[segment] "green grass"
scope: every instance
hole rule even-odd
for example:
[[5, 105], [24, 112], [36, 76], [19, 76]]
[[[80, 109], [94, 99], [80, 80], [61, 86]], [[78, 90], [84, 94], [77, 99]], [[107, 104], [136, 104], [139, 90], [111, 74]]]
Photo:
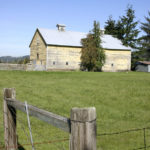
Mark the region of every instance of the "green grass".
[[[12, 71], [0, 71], [0, 91], [7, 87], [15, 87], [16, 91], [17, 99], [23, 102], [26, 101], [30, 104], [63, 116], [69, 117], [71, 107], [89, 107], [93, 106], [96, 107], [97, 115], [97, 133], [114, 132], [136, 128], [150, 127], [150, 74], [148, 73], [128, 72], [130, 73], [122, 72], [118, 73], [78, 72], [34, 72]], [[127, 133], [121, 135], [103, 136], [97, 138], [97, 149], [108, 150], [129, 150], [134, 148], [143, 147], [143, 131]], [[34, 142], [50, 141], [51, 140], [62, 139], [70, 135], [36, 119], [31, 117], [32, 129]], [[29, 143], [25, 134], [22, 128], [23, 125], [28, 133], [26, 115], [18, 111], [17, 133], [18, 135], [20, 144]], [[69, 142], [58, 142], [53, 144], [46, 144], [36, 145], [36, 150], [43, 150], [52, 149], [65, 150], [69, 148]], [[3, 129], [2, 125], [3, 119], [2, 108], [3, 96], [1, 91], [0, 93], [0, 127], [0, 147], [3, 146]], [[150, 139], [150, 135], [149, 131], [146, 131], [146, 138], [148, 142]], [[31, 149], [31, 146], [23, 146], [27, 149]]]

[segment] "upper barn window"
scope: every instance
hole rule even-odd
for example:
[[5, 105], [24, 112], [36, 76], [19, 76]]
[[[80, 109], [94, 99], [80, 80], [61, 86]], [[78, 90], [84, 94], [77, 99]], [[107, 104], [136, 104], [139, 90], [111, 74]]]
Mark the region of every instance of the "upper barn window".
[[67, 63], [66, 61], [66, 65], [69, 65], [68, 61]]
[[38, 45], [40, 44], [40, 40], [38, 36], [36, 39], [37, 46]]

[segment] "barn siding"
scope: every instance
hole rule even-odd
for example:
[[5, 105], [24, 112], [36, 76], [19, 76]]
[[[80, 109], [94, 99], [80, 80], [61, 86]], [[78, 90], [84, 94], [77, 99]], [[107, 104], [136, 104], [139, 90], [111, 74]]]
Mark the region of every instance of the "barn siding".
[[[69, 47], [50, 46], [48, 46], [47, 49], [47, 64], [46, 66], [47, 70], [79, 70], [80, 68], [80, 57], [81, 53], [80, 55], [81, 48]], [[68, 63], [68, 65], [65, 64]]]
[[107, 72], [111, 71], [112, 72], [119, 71], [123, 71], [130, 70], [131, 68], [131, 51], [119, 50], [105, 50], [106, 57], [106, 61], [104, 66], [103, 66], [102, 70]]
[[[81, 48], [69, 47], [52, 46], [48, 46], [47, 49], [47, 64], [46, 66], [47, 70], [79, 70], [80, 68], [80, 66]], [[105, 50], [106, 57], [106, 61], [105, 64], [102, 69], [104, 71], [114, 71], [112, 72], [119, 71], [123, 71], [130, 70], [131, 64], [131, 51], [117, 50]], [[68, 65], [66, 65], [66, 62], [68, 62]]]

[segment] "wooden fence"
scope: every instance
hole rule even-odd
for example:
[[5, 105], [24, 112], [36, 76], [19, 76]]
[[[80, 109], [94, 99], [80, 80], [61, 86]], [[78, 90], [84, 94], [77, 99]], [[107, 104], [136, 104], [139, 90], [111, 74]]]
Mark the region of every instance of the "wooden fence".
[[[43, 110], [31, 105], [28, 105], [28, 107], [29, 115], [33, 116], [39, 119], [40, 120], [52, 125], [66, 132], [70, 133], [70, 144], [69, 146], [70, 150], [96, 150], [96, 110], [94, 107], [86, 108], [73, 108], [71, 109], [70, 118], [68, 118]], [[16, 122], [17, 118], [16, 111], [19, 110], [26, 113], [26, 108], [25, 104], [17, 100], [16, 99], [16, 92], [14, 88], [5, 88], [4, 91], [4, 130], [5, 146], [6, 150], [16, 150], [18, 147], [17, 143]]]

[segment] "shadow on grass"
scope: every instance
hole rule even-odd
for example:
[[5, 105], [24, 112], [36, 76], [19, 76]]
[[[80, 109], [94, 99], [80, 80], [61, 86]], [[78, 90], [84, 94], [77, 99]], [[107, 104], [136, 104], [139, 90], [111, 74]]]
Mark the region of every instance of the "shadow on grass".
[[25, 149], [19, 142], [18, 145], [18, 150], [25, 150]]

